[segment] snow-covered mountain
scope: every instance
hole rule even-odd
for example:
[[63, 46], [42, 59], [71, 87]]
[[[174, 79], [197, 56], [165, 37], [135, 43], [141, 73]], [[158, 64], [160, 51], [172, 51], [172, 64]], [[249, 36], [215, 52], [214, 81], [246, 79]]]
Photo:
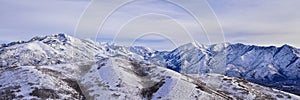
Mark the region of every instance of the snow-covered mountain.
[[[194, 42], [179, 47], [172, 51], [156, 51], [149, 48], [137, 46], [133, 47], [120, 46], [112, 43], [101, 43], [86, 39], [78, 39], [65, 34], [57, 34], [49, 36], [36, 37], [28, 41], [22, 41], [5, 44], [0, 45], [0, 66], [1, 70], [0, 77], [0, 99], [23, 98], [27, 99], [36, 98], [43, 99], [47, 98], [58, 99], [95, 99], [99, 98], [116, 99], [152, 99], [179, 99], [193, 99], [197, 98], [208, 99], [269, 99], [275, 98], [280, 99], [299, 99], [299, 97], [291, 94], [268, 88], [248, 82], [249, 81], [300, 95], [299, 71], [300, 67], [299, 58], [299, 49], [286, 45], [279, 47], [269, 47], [251, 46], [240, 44], [231, 44], [227, 43], [212, 45], [204, 45]], [[227, 76], [243, 78], [244, 80]], [[223, 74], [228, 76], [219, 75]]]
[[176, 71], [183, 73], [195, 74], [196, 73], [214, 73], [223, 74], [229, 76], [238, 77], [243, 78], [249, 81], [268, 86], [272, 87], [297, 94], [300, 94], [300, 55], [299, 50], [293, 47], [286, 45], [278, 48], [274, 46], [266, 47], [238, 44], [230, 44], [228, 43], [212, 45], [200, 45], [197, 43], [191, 43], [182, 46], [164, 55], [156, 56], [158, 58], [154, 58], [152, 62], [163, 62], [161, 61], [156, 61], [156, 59], [164, 59], [163, 63], [156, 63], [162, 66], [165, 66]]
[[53, 35], [40, 37], [35, 37], [28, 41], [24, 41], [14, 42], [7, 44], [2, 44], [0, 48], [0, 67], [15, 66], [41, 65], [47, 65], [74, 62], [91, 60], [95, 60], [99, 57], [104, 57], [118, 55], [124, 55], [136, 58], [137, 59], [143, 59], [147, 57], [151, 57], [151, 52], [155, 52], [150, 49], [142, 47], [129, 47], [119, 46], [115, 44], [111, 43], [101, 43], [86, 39], [78, 39], [65, 34], [57, 34]]
[[250, 83], [244, 80], [215, 74], [202, 75], [196, 74], [187, 75], [176, 72], [166, 68], [147, 63], [134, 60], [125, 56], [117, 56], [113, 57], [103, 58], [96, 61], [81, 62], [66, 64], [60, 64], [48, 66], [29, 66], [7, 67], [0, 70], [0, 100], [13, 99], [58, 99], [105, 100], [132, 100], [151, 99], [155, 100], [160, 99], [164, 100], [168, 99], [185, 100], [197, 99], [204, 100], [228, 100], [251, 99], [265, 100], [266, 99], [293, 100], [300, 99], [299, 96], [274, 89], [264, 87], [256, 84]]

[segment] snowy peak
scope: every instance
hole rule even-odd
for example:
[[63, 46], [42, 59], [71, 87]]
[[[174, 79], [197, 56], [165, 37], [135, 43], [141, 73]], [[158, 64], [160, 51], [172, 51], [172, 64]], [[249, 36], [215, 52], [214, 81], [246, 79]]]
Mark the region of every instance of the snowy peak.
[[71, 62], [85, 60], [90, 60], [94, 59], [94, 57], [99, 50], [96, 43], [94, 44], [90, 42], [86, 42], [83, 40], [77, 39], [65, 34], [55, 34], [55, 35], [36, 37], [35, 37], [28, 41], [17, 42], [13, 42], [6, 45], [0, 49], [0, 66], [2, 67], [13, 66], [36, 65], [44, 65], [55, 64]]
[[148, 48], [142, 47], [131, 47], [119, 46], [113, 43], [101, 43], [90, 40], [86, 40], [80, 39], [75, 38], [66, 34], [56, 34], [54, 35], [35, 37], [28, 41], [13, 42], [13, 43], [3, 45], [0, 49], [0, 67], [16, 66], [41, 65], [45, 65], [58, 64], [75, 62], [79, 61], [96, 60], [100, 57], [115, 56], [117, 55], [130, 56], [133, 58], [143, 60], [141, 59], [152, 57], [155, 51]]
[[96, 61], [100, 59], [115, 57], [127, 58], [131, 60], [151, 64], [168, 68], [180, 73], [191, 74], [215, 73], [230, 76], [242, 78], [252, 82], [297, 94], [300, 94], [300, 68], [299, 49], [297, 49], [288, 45], [284, 45], [278, 48], [274, 46], [267, 47], [239, 44], [231, 44], [227, 43], [210, 45], [203, 45], [197, 42], [190, 43], [179, 47], [171, 51], [156, 51], [149, 48], [137, 46], [131, 47], [122, 46], [111, 43], [101, 43], [90, 40], [81, 40], [65, 34], [57, 34], [49, 36], [35, 37], [28, 41], [21, 41], [0, 45], [0, 67], [33, 66], [65, 64], [73, 63], [77, 62]]
[[196, 49], [207, 48], [207, 45], [200, 44], [199, 42], [195, 41], [194, 42], [188, 43], [178, 47], [179, 48], [174, 49], [177, 50], [175, 49], [185, 50]]
[[280, 47], [271, 46], [267, 47], [264, 46], [246, 45], [240, 43], [236, 44], [220, 44], [210, 45], [202, 48], [192, 43], [190, 43], [177, 48], [162, 57], [166, 63], [161, 63], [161, 66], [166, 66], [166, 67], [179, 72], [192, 74], [199, 73], [212, 73], [225, 74], [225, 75], [243, 78], [253, 82], [283, 90], [298, 94], [300, 94], [300, 85], [297, 83], [300, 83], [300, 64], [299, 53], [297, 49], [293, 47], [288, 45], [284, 45]]
[[6, 44], [1, 44], [0, 48], [7, 47], [9, 47], [15, 45], [21, 44], [28, 43], [36, 41], [42, 41], [46, 43], [50, 43], [51, 45], [51, 43], [60, 42], [65, 42], [73, 40], [74, 38], [66, 34], [60, 33], [58, 34], [57, 34], [46, 36], [37, 36], [33, 38], [28, 41], [21, 41], [13, 42]]
[[55, 44], [59, 42], [63, 42], [64, 43], [68, 42], [68, 39], [65, 35], [59, 34], [58, 35], [50, 36], [51, 37], [47, 36], [43, 39], [39, 41], [42, 41], [47, 44]]

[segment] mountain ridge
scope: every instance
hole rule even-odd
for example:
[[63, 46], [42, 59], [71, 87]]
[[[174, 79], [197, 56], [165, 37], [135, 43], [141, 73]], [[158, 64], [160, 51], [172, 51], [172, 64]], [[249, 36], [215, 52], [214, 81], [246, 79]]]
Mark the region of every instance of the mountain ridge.
[[240, 43], [234, 44], [226, 43], [210, 45], [204, 45], [197, 42], [193, 43], [189, 43], [179, 47], [171, 51], [158, 51], [140, 46], [126, 47], [117, 45], [113, 43], [102, 43], [89, 40], [84, 40], [75, 38], [66, 34], [55, 34], [55, 35], [35, 37], [27, 41], [12, 42], [12, 43], [1, 45], [0, 50], [0, 67], [28, 66], [49, 65], [64, 64], [83, 61], [96, 61], [105, 57], [125, 56], [135, 60], [150, 63], [168, 68], [181, 73], [190, 74], [195, 74], [216, 73], [245, 79], [252, 82], [297, 94], [300, 94], [300, 80], [299, 68], [300, 64], [299, 55], [299, 49], [288, 45], [284, 45], [280, 47], [270, 46], [263, 46], [245, 45]]

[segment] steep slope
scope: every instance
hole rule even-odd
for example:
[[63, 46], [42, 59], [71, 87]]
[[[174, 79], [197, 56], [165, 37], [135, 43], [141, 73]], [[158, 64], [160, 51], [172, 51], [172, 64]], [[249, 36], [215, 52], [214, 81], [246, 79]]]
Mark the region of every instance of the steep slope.
[[38, 65], [42, 65], [57, 64], [62, 63], [79, 61], [92, 60], [96, 54], [97, 52], [98, 54], [100, 48], [95, 47], [95, 46], [99, 45], [94, 42], [90, 42], [82, 40], [77, 39], [64, 34], [56, 34], [56, 35], [41, 37], [36, 37], [28, 41], [24, 42], [25, 41], [21, 42], [6, 44], [8, 45], [2, 47], [0, 53], [0, 65], [1, 67], [12, 66], [17, 66]]
[[[155, 63], [161, 66], [166, 66], [169, 68], [182, 73], [194, 74], [197, 73], [214, 73], [225, 74], [225, 75], [243, 78], [253, 82], [283, 90], [298, 94], [300, 94], [300, 61], [299, 57], [300, 53], [297, 49], [287, 45], [278, 48], [273, 46], [269, 47], [251, 46], [240, 44], [227, 44], [208, 45], [206, 46], [202, 45], [198, 45], [198, 43], [191, 43], [182, 46], [162, 56], [154, 56], [158, 58], [152, 58], [153, 62], [157, 62], [156, 59], [164, 59], [165, 63]], [[223, 54], [223, 56], [219, 56]]]
[[[96, 65], [92, 66], [85, 74], [82, 78], [81, 82], [84, 91], [89, 91], [85, 94], [94, 99], [139, 99], [143, 98], [154, 99], [177, 99], [181, 100], [200, 99], [227, 99], [280, 99], [300, 99], [298, 96], [273, 89], [268, 88], [255, 84], [246, 81], [241, 79], [229, 77], [224, 76], [215, 74], [213, 77], [207, 77], [207, 75], [195, 74], [197, 75], [188, 75], [180, 74], [174, 71], [148, 63], [138, 62], [132, 59], [128, 59], [125, 57], [112, 57], [114, 58], [105, 59], [101, 61], [98, 61]], [[226, 78], [231, 81], [226, 81], [225, 78]], [[242, 91], [248, 91], [247, 93]]]
[[79, 85], [76, 84], [76, 79], [78, 79], [78, 75], [76, 74], [79, 72], [74, 72], [76, 67], [72, 67], [74, 66], [70, 64], [65, 64], [65, 65], [43, 66], [22, 66], [16, 67], [2, 68], [0, 71], [0, 99], [2, 100], [6, 100], [19, 99], [17, 100], [25, 99], [29, 100], [34, 99], [42, 100], [49, 99], [84, 99], [84, 97], [81, 93], [80, 90]]
[[73, 62], [92, 60], [96, 60], [98, 57], [107, 56], [122, 55], [126, 55], [130, 57], [133, 57], [137, 59], [144, 59], [144, 57], [151, 57], [151, 52], [155, 52], [149, 48], [139, 47], [129, 47], [119, 46], [115, 44], [111, 43], [101, 43], [90, 40], [80, 39], [75, 38], [65, 34], [56, 34], [54, 35], [39, 37], [35, 37], [28, 41], [13, 42], [9, 44], [2, 44], [0, 48], [0, 67], [19, 66], [40, 65], [44, 65], [59, 64]]
[[[200, 80], [205, 83], [208, 87], [213, 89], [217, 91], [225, 93], [226, 95], [231, 97], [240, 99], [241, 100], [250, 100], [254, 99], [258, 100], [269, 99], [269, 100], [277, 98], [277, 99], [281, 99], [285, 100], [288, 99], [292, 99], [292, 97], [293, 94], [287, 94], [275, 89], [270, 88], [261, 86], [260, 85], [249, 82], [243, 79], [242, 79], [231, 77], [226, 76], [218, 74], [191, 74], [190, 76], [194, 77]], [[261, 96], [256, 96], [255, 98], [255, 95], [259, 95]], [[294, 99], [300, 99], [298, 98], [293, 98]]]
[[[87, 92], [86, 94], [89, 99], [128, 99], [133, 100], [146, 98], [149, 99], [179, 99], [183, 100], [196, 99], [225, 99], [229, 98], [225, 95], [212, 90], [208, 91], [204, 91], [196, 87], [201, 84], [187, 76], [182, 75], [174, 71], [146, 63], [138, 62], [128, 59], [125, 57], [113, 57], [115, 58], [106, 59], [97, 63], [96, 65], [92, 66], [90, 70], [84, 75], [80, 83], [83, 84], [83, 90]], [[206, 88], [204, 85], [200, 87]]]
[[[225, 100], [234, 100], [247, 98], [248, 99], [280, 99], [284, 100], [289, 99], [293, 100], [300, 99], [300, 97], [295, 95], [267, 88], [249, 83], [243, 83], [240, 87], [240, 79], [227, 77], [223, 76], [221, 77], [217, 76], [209, 77], [205, 75], [193, 75], [187, 76], [168, 69], [151, 64], [131, 59], [125, 56], [114, 56], [116, 57], [103, 58], [96, 62], [92, 61], [88, 62], [81, 62], [69, 64], [61, 64], [49, 66], [26, 66], [3, 68], [1, 69], [0, 78], [0, 99], [89, 99], [121, 100], [126, 99], [132, 100], [141, 99], [154, 99], [152, 100], [161, 99], [178, 99], [182, 100], [199, 99], [212, 100], [210, 99]], [[226, 81], [221, 81], [223, 77], [224, 77], [232, 81], [231, 84]], [[248, 94], [241, 91], [250, 91]], [[222, 87], [221, 90], [217, 87]]]

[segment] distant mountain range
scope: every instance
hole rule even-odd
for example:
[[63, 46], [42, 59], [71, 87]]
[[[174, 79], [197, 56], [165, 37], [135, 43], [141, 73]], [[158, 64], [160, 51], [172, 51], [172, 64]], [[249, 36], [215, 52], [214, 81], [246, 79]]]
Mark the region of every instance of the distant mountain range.
[[252, 82], [282, 90], [286, 91], [300, 95], [300, 54], [298, 49], [288, 45], [284, 45], [278, 48], [274, 46], [266, 47], [256, 46], [252, 45], [234, 44], [219, 44], [207, 46], [196, 43], [191, 43], [182, 46], [170, 52], [162, 54], [150, 59], [152, 63], [153, 62], [159, 62], [155, 64], [162, 66], [166, 66], [166, 67], [182, 73], [213, 73], [224, 74], [224, 75], [242, 78]]
[[[0, 45], [0, 99], [45, 99], [49, 98], [56, 99], [141, 99], [225, 99], [300, 99], [300, 80], [300, 53], [299, 49], [286, 45], [279, 47], [272, 46], [268, 47], [264, 47], [251, 45], [223, 43], [224, 44], [206, 45], [200, 44], [196, 42], [187, 44], [179, 47], [171, 51], [157, 51], [149, 48], [138, 46], [129, 47], [117, 45], [113, 43], [101, 43], [86, 39], [78, 39], [65, 34], [57, 34], [48, 36], [35, 37], [28, 41], [22, 41], [5, 44]], [[267, 88], [271, 87], [276, 89]]]

